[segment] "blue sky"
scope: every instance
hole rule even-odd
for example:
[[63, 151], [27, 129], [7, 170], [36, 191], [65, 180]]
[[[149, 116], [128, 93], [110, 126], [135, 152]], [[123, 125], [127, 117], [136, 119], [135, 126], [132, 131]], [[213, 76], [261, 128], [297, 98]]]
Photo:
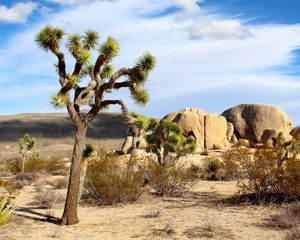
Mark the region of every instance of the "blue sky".
[[[34, 42], [34, 36], [45, 24], [60, 26], [72, 33], [82, 33], [88, 28], [99, 32], [102, 40], [111, 35], [118, 39], [121, 46], [121, 53], [114, 63], [116, 69], [122, 66], [131, 67], [142, 53], [149, 51], [157, 57], [158, 63], [146, 86], [151, 96], [151, 102], [144, 108], [136, 107], [130, 98], [128, 91], [119, 91], [110, 98], [121, 98], [126, 100], [131, 111], [138, 111], [146, 115], [161, 117], [167, 113], [187, 107], [197, 107], [216, 114], [222, 113], [226, 109], [241, 103], [263, 103], [276, 105], [284, 109], [294, 119], [294, 125], [300, 124], [299, 108], [300, 104], [299, 92], [300, 88], [300, 16], [297, 12], [300, 8], [300, 1], [292, 0], [279, 1], [269, 0], [118, 0], [107, 1], [87, 0], [40, 0], [15, 1], [0, 0], [0, 115], [27, 112], [54, 112], [49, 103], [50, 96], [59, 89], [58, 79], [54, 70], [55, 58], [37, 48]], [[73, 59], [67, 54], [67, 64], [70, 72], [73, 65]]]

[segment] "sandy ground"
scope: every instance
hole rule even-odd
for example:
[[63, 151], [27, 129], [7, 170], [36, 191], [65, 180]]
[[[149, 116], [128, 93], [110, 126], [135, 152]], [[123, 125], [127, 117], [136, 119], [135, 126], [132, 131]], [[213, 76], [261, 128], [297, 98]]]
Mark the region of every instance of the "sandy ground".
[[[236, 192], [236, 182], [213, 182], [201, 181], [193, 187], [192, 191], [180, 198], [162, 198], [146, 195], [133, 204], [113, 206], [112, 207], [86, 206], [80, 205], [79, 210], [80, 223], [73, 226], [59, 226], [53, 223], [45, 221], [45, 215], [51, 212], [56, 217], [60, 217], [63, 209], [63, 203], [57, 204], [50, 210], [39, 208], [33, 201], [38, 192], [34, 186], [28, 186], [22, 189], [13, 202], [19, 209], [17, 219], [9, 226], [0, 230], [0, 240], [22, 240], [26, 239], [35, 240], [57, 239], [66, 240], [100, 240], [151, 239], [237, 239], [246, 240], [257, 239], [265, 240], [269, 239], [276, 240], [282, 239], [285, 233], [281, 230], [271, 229], [264, 226], [267, 217], [280, 211], [273, 207], [255, 206], [251, 205], [235, 206], [220, 203], [220, 199], [228, 198]], [[47, 185], [42, 188], [49, 188], [49, 191], [55, 191], [59, 194], [65, 195], [66, 190], [56, 190]], [[151, 218], [145, 216], [156, 211], [161, 212], [157, 217]]]

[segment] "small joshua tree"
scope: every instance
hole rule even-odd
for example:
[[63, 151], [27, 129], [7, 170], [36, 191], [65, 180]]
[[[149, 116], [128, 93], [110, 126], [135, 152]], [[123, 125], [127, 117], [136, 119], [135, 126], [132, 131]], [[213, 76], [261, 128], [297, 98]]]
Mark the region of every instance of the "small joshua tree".
[[34, 148], [36, 143], [36, 139], [35, 138], [30, 136], [29, 134], [25, 134], [22, 138], [19, 139], [19, 143], [20, 153], [22, 155], [21, 170], [23, 174], [25, 170], [26, 155], [27, 157], [28, 152]]
[[[92, 31], [87, 31], [82, 35], [74, 34], [68, 35], [66, 47], [75, 59], [75, 64], [74, 68], [71, 72], [67, 72], [66, 67], [65, 56], [61, 48], [61, 42], [66, 33], [64, 30], [56, 27], [46, 26], [36, 35], [36, 42], [40, 48], [46, 51], [50, 51], [58, 58], [57, 71], [59, 77], [60, 89], [52, 98], [51, 102], [54, 107], [59, 108], [67, 108], [70, 117], [75, 127], [76, 131], [67, 196], [63, 215], [60, 221], [61, 225], [69, 225], [78, 223], [77, 208], [83, 152], [85, 145], [86, 133], [88, 127], [100, 110], [111, 105], [120, 105], [122, 110], [127, 109], [122, 100], [105, 100], [105, 95], [115, 90], [123, 88], [129, 89], [132, 97], [135, 102], [143, 107], [149, 100], [149, 96], [147, 92], [143, 87], [148, 78], [149, 73], [155, 67], [155, 58], [149, 53], [145, 53], [137, 62], [133, 68], [122, 68], [114, 72], [111, 62], [118, 54], [120, 49], [119, 45], [114, 38], [108, 37], [105, 42], [98, 46], [99, 33]], [[98, 50], [97, 58], [94, 64], [92, 64], [91, 57], [91, 52], [94, 48]], [[80, 86], [80, 80], [86, 77], [90, 78], [87, 86]], [[81, 112], [82, 105], [89, 107], [88, 112]], [[125, 122], [129, 120], [124, 118]], [[125, 81], [122, 77], [126, 77]], [[70, 97], [73, 96], [73, 101]]]
[[141, 138], [153, 131], [158, 125], [158, 121], [156, 119], [152, 118], [150, 118], [150, 119], [143, 115], [139, 114], [135, 112], [131, 112], [133, 113], [130, 113], [132, 121], [131, 119], [129, 126], [129, 128], [133, 137], [132, 148], [132, 150], [136, 149], [141, 140]]
[[170, 153], [175, 153], [175, 160], [186, 154], [194, 152], [196, 148], [195, 138], [192, 136], [184, 137], [181, 127], [177, 124], [168, 120], [162, 120], [161, 124], [157, 125], [153, 119], [150, 124], [149, 129], [153, 129], [150, 134], [146, 135], [146, 139], [148, 143], [150, 150], [157, 155], [158, 160], [160, 165], [164, 165], [165, 162]]

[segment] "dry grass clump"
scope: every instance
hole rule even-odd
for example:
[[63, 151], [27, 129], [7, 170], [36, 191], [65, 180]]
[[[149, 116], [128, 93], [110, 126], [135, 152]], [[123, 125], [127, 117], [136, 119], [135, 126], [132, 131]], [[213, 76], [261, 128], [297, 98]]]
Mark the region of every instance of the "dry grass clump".
[[68, 170], [66, 169], [57, 169], [59, 170], [55, 170], [50, 173], [54, 176], [67, 176], [68, 174]]
[[13, 190], [18, 189], [18, 190], [24, 188], [22, 187], [27, 186], [31, 184], [36, 181], [38, 177], [36, 173], [18, 173], [12, 180], [10, 187], [12, 191]]
[[291, 204], [284, 210], [284, 211], [279, 214], [273, 215], [269, 218], [267, 220], [267, 227], [278, 228], [282, 229], [286, 229], [293, 228], [300, 224], [300, 202], [295, 203]]
[[66, 177], [61, 177], [57, 178], [53, 180], [50, 182], [48, 183], [51, 185], [56, 189], [62, 189], [67, 188], [68, 184], [68, 178]]
[[225, 175], [224, 164], [219, 158], [213, 157], [209, 157], [205, 159], [204, 166], [202, 170], [202, 178], [208, 180], [220, 180], [224, 179]]
[[164, 227], [160, 229], [154, 229], [152, 233], [153, 235], [162, 237], [163, 238], [168, 237], [168, 238], [175, 234], [176, 232], [175, 233], [175, 228], [173, 223], [169, 221], [167, 221], [164, 225]]
[[164, 165], [160, 165], [157, 161], [153, 160], [149, 160], [146, 164], [143, 169], [144, 173], [147, 177], [148, 184], [154, 190], [156, 195], [163, 196], [179, 196], [190, 188], [193, 184], [196, 179], [193, 171], [177, 164], [175, 160], [171, 158], [167, 158]]
[[300, 238], [300, 227], [295, 227], [289, 231], [285, 237], [284, 240], [299, 240]]
[[223, 239], [235, 239], [231, 230], [224, 229], [216, 224], [215, 222], [210, 219], [206, 219], [206, 221], [200, 226], [194, 227], [186, 230], [184, 233], [188, 238], [195, 239], [219, 239], [220, 237]]
[[41, 191], [37, 193], [34, 198], [34, 203], [38, 205], [39, 207], [46, 208], [48, 209], [53, 207], [56, 204], [62, 203], [64, 201], [64, 197], [56, 192], [52, 190], [44, 190], [46, 191]]
[[157, 218], [161, 215], [162, 211], [162, 209], [160, 208], [153, 208], [149, 210], [149, 212], [142, 216], [145, 218]]
[[86, 194], [83, 195], [83, 198], [96, 199], [100, 204], [109, 205], [120, 203], [129, 203], [138, 200], [142, 192], [142, 188], [143, 182], [142, 174], [138, 171], [134, 171], [132, 165], [128, 168], [120, 165], [122, 164], [118, 162], [117, 156], [111, 153], [101, 153], [101, 157], [97, 158], [90, 159], [88, 163], [86, 179], [84, 185]]

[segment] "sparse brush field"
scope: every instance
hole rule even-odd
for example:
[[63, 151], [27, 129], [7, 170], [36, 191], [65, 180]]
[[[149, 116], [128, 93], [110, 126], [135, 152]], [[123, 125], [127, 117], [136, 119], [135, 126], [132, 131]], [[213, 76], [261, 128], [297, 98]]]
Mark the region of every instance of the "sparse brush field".
[[[161, 169], [152, 162], [149, 166], [145, 164], [141, 164], [143, 171], [138, 171], [134, 168], [127, 169], [117, 164], [119, 158], [111, 153], [103, 155], [97, 160], [91, 160], [87, 168], [87, 173], [84, 190], [79, 208], [80, 223], [72, 226], [59, 226], [57, 223], [62, 214], [67, 187], [68, 171], [63, 161], [61, 162], [56, 158], [44, 160], [40, 159], [30, 159], [26, 168], [30, 167], [30, 173], [18, 174], [1, 172], [3, 179], [12, 177], [12, 185], [7, 184], [7, 189], [11, 191], [10, 204], [17, 207], [16, 213], [9, 225], [4, 228], [0, 228], [0, 239], [9, 240], [33, 239], [31, 240], [58, 239], [66, 240], [93, 239], [194, 239], [285, 239], [290, 240], [299, 239], [300, 208], [299, 203], [281, 204], [273, 203], [255, 204], [245, 201], [237, 201], [236, 195], [238, 191], [236, 180], [225, 181], [220, 179], [226, 179], [226, 173], [232, 173], [231, 161], [225, 166], [216, 160], [223, 152], [209, 152], [208, 156], [198, 154], [185, 157], [183, 163], [189, 161], [193, 163], [187, 170], [178, 172], [178, 168], [172, 168], [168, 165]], [[246, 152], [233, 150], [233, 157]], [[202, 167], [195, 163], [204, 162]], [[12, 162], [8, 167], [14, 170]], [[222, 173], [227, 166], [231, 168]], [[144, 175], [149, 182], [144, 182]], [[161, 174], [167, 170], [169, 174]], [[2, 160], [2, 169], [5, 164]], [[160, 181], [162, 187], [158, 188]]]

